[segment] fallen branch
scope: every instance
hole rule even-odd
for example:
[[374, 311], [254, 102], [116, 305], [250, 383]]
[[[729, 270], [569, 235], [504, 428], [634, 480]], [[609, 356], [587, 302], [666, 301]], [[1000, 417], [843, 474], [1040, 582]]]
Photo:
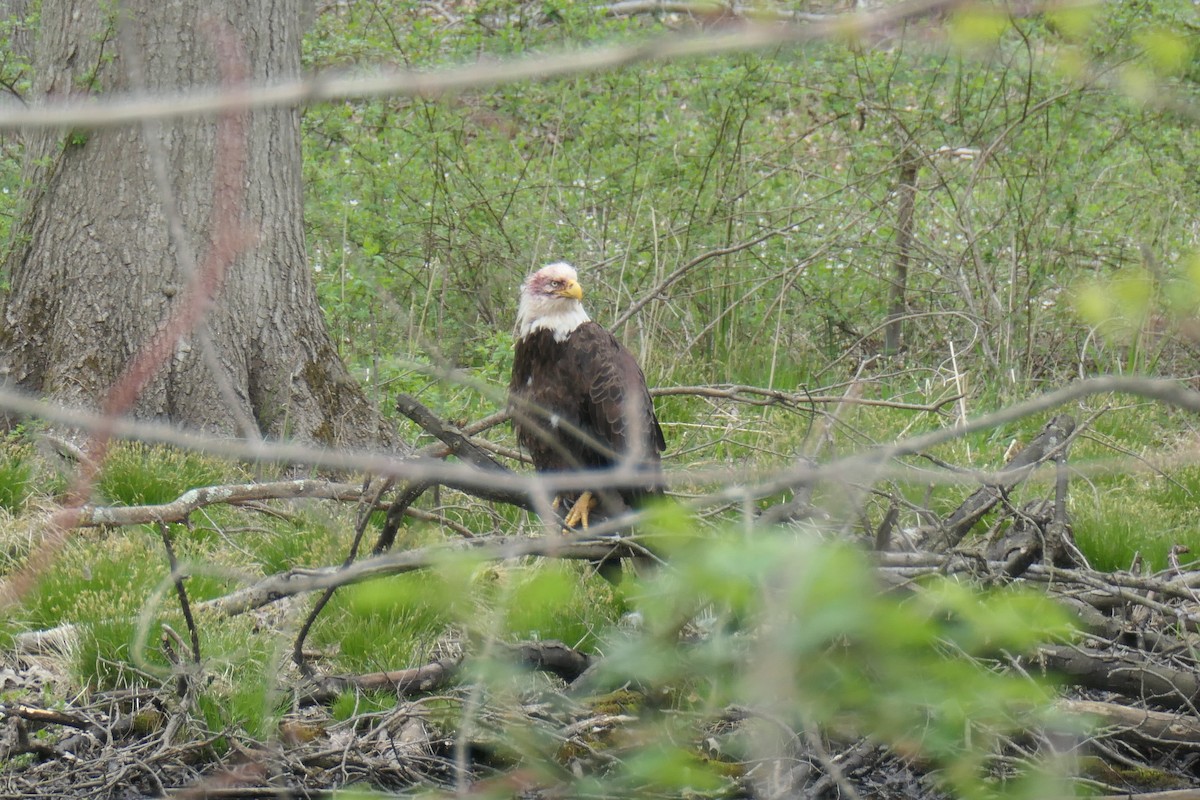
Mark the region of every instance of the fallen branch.
[[21, 703], [13, 704], [0, 704], [0, 718], [7, 718], [14, 717], [42, 724], [53, 724], [86, 730], [92, 727], [93, 723], [80, 715], [58, 710], [48, 709], [26, 705]]
[[300, 695], [299, 702], [303, 705], [328, 704], [347, 691], [392, 691], [401, 696], [435, 691], [445, 685], [456, 671], [460, 663], [460, 659], [441, 659], [419, 667], [351, 676], [331, 676], [320, 679]]
[[1113, 692], [1165, 708], [1187, 710], [1197, 717], [1196, 703], [1200, 700], [1200, 679], [1195, 670], [1183, 670], [1150, 663], [1136, 655], [1076, 646], [1048, 645], [1038, 648], [1037, 657], [1045, 666], [1076, 685]]
[[453, 455], [481, 469], [508, 472], [508, 470], [472, 441], [461, 429], [440, 419], [429, 409], [410, 394], [402, 394], [397, 397], [395, 408], [446, 446], [447, 455]]
[[[497, 426], [509, 420], [510, 416], [507, 410], [496, 412], [473, 423], [463, 426], [459, 430], [465, 436], [471, 437]], [[452, 451], [443, 444], [433, 444], [414, 453], [418, 456], [438, 458], [443, 458]]]
[[359, 561], [345, 568], [294, 569], [271, 576], [225, 596], [197, 604], [194, 611], [229, 617], [268, 605], [286, 597], [434, 567], [453, 554], [485, 561], [504, 561], [533, 556], [589, 560], [598, 560], [614, 556], [625, 558], [644, 555], [645, 551], [627, 538], [602, 538], [594, 532], [581, 535], [556, 538], [505, 537], [459, 540], [442, 545], [396, 553], [388, 553]]
[[770, 388], [731, 384], [708, 386], [679, 386], [651, 388], [651, 397], [678, 396], [691, 396], [729, 400], [749, 405], [763, 406], [780, 405], [787, 407], [836, 404], [849, 404], [881, 407], [909, 411], [937, 413], [947, 405], [960, 399], [961, 395], [950, 396], [932, 404], [915, 404], [842, 395], [814, 395], [803, 392], [786, 392]]
[[[396, 402], [397, 409], [445, 445], [444, 456], [455, 455], [465, 462], [485, 471], [507, 474], [513, 474], [471, 440], [462, 430], [441, 420], [411, 395], [401, 393]], [[398, 532], [401, 520], [413, 503], [426, 491], [439, 482], [430, 480], [416, 480], [407, 483], [390, 505], [384, 524], [372, 551], [375, 556], [390, 549]], [[453, 487], [484, 499], [531, 509], [528, 492], [497, 491], [479, 487]]]
[[922, 545], [922, 549], [941, 551], [957, 546], [975, 524], [1004, 498], [1008, 492], [1027, 478], [1038, 465], [1059, 455], [1069, 444], [1075, 428], [1075, 421], [1071, 416], [1064, 414], [1055, 417], [1046, 424], [1039, 436], [1014, 456], [993, 482], [980, 488], [971, 495], [940, 525], [928, 532]]
[[304, 479], [299, 480], [214, 486], [191, 489], [175, 500], [164, 504], [120, 507], [110, 506], [86, 505], [80, 508], [78, 526], [82, 527], [134, 525], [152, 523], [177, 523], [186, 521], [190, 514], [202, 508], [217, 504], [234, 504], [259, 500], [309, 498], [347, 501], [360, 499], [363, 486], [349, 483], [337, 483], [321, 480]]

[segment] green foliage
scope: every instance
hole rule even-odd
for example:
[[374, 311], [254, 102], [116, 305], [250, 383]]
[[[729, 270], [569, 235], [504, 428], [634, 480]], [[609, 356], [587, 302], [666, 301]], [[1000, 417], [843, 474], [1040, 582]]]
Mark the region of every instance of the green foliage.
[[[1023, 652], [1046, 640], [1071, 635], [1066, 614], [1042, 596], [1007, 590], [982, 595], [949, 581], [932, 581], [905, 599], [882, 593], [874, 582], [870, 565], [858, 549], [789, 530], [745, 534], [697, 535], [694, 525], [676, 511], [662, 510], [652, 529], [671, 566], [643, 585], [636, 601], [642, 625], [629, 631], [608, 627], [598, 681], [637, 686], [648, 697], [664, 697], [673, 714], [644, 713], [623, 739], [630, 751], [605, 771], [586, 777], [577, 790], [621, 792], [652, 787], [665, 792], [715, 791], [726, 785], [727, 773], [686, 744], [703, 738], [697, 723], [737, 706], [752, 718], [761, 713], [767, 729], [809, 730], [814, 725], [870, 738], [939, 765], [947, 789], [960, 797], [991, 797], [996, 789], [983, 784], [983, 765], [1000, 737], [1033, 725], [1052, 724], [1047, 713], [1051, 688], [1026, 678], [993, 671], [986, 664], [1003, 653]], [[771, 737], [747, 725], [747, 760], [769, 757]], [[496, 694], [515, 677], [501, 671], [482, 674]], [[522, 729], [504, 735], [536, 747], [537, 731]], [[696, 625], [705, 636], [679, 638], [680, 631]], [[561, 590], [548, 579], [550, 600]], [[1015, 782], [1007, 796], [1021, 796]]]
[[[936, 364], [953, 342], [966, 368], [1019, 389], [1028, 381], [1077, 374], [1089, 334], [1059, 299], [1077, 276], [1137, 267], [1146, 248], [1164, 265], [1176, 264], [1190, 238], [1186, 214], [1195, 146], [1179, 120], [1134, 109], [1121, 97], [1075, 88], [1054, 70], [1069, 61], [1085, 72], [1093, 59], [1142, 60], [1149, 83], [1193, 64], [1189, 40], [1176, 34], [1188, 9], [1173, 2], [1134, 12], [1124, 8], [1053, 9], [1045, 18], [1013, 19], [976, 6], [956, 11], [947, 28], [963, 52], [950, 56], [918, 48], [870, 49], [829, 42], [788, 51], [679, 62], [476, 90], [447, 101], [367, 100], [314, 109], [305, 119], [308, 185], [309, 240], [321, 295], [346, 356], [376, 392], [406, 384], [411, 364], [436, 363], [488, 381], [497, 359], [478, 344], [481, 331], [510, 328], [517, 284], [528, 269], [557, 257], [582, 265], [593, 316], [606, 323], [689, 260], [780, 228], [756, 245], [699, 262], [620, 331], [641, 354], [653, 381], [737, 381], [791, 388], [806, 385], [826, 362], [876, 352], [895, 252], [895, 180], [904, 152], [922, 156], [913, 234], [921, 250], [908, 275], [908, 348], [915, 364]], [[395, 59], [422, 70], [478, 58], [663, 33], [655, 18], [609, 19], [587, 5], [533, 10], [529, 4], [482, 4], [476, 18], [508, 24], [444, 25], [406, 2], [386, 2], [321, 16], [306, 51], [311, 68]], [[1172, 369], [1178, 355], [1156, 349], [1152, 357], [1115, 362], [1141, 369]], [[554, 24], [532, 24], [529, 15], [548, 14]]]

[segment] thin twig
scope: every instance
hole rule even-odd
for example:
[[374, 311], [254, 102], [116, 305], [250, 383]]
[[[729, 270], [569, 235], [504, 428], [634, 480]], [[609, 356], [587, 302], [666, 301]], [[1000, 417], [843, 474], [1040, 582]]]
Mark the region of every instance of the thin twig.
[[[355, 533], [348, 553], [341, 569], [347, 569], [355, 561], [364, 534], [371, 517], [382, 496], [392, 485], [391, 480], [384, 480], [380, 484], [369, 501], [360, 503]], [[303, 644], [313, 624], [336, 590], [337, 585], [330, 585], [323, 593], [307, 616], [296, 637], [293, 648], [293, 661], [304, 675], [311, 678], [313, 673], [304, 655]], [[365, 480], [359, 495], [365, 500], [370, 484], [370, 478]]]
[[181, 610], [189, 633], [192, 652], [192, 661], [199, 666], [201, 659], [200, 643], [197, 626], [193, 617], [184, 582], [185, 576], [180, 570], [168, 526], [160, 521], [158, 525], [167, 556], [171, 574], [180, 603]]
[[[68, 409], [0, 388], [0, 407], [22, 414], [84, 429], [109, 428], [115, 436], [181, 447], [221, 457], [251, 461], [309, 465], [334, 470], [360, 471], [401, 480], [431, 480], [456, 488], [528, 498], [531, 493], [573, 491], [609, 485], [626, 485], [637, 478], [636, 474], [618, 469], [605, 472], [542, 474], [487, 472], [467, 465], [426, 458], [398, 458], [366, 450], [322, 449], [299, 444], [267, 441], [251, 442], [193, 434], [167, 425], [144, 421], [112, 420], [78, 409]], [[1051, 392], [968, 421], [965, 425], [938, 429], [833, 461], [821, 467], [821, 477], [834, 480], [848, 476], [861, 481], [864, 469], [880, 469], [891, 460], [929, 450], [954, 439], [1037, 415], [1088, 396], [1116, 393], [1136, 395], [1179, 408], [1200, 412], [1200, 394], [1173, 380], [1115, 376], [1085, 379]], [[737, 500], [766, 497], [803, 480], [813, 472], [811, 465], [799, 463], [785, 469], [774, 467], [757, 474], [725, 469], [694, 470], [687, 473], [689, 482], [739, 485], [707, 495], [700, 504], [705, 507]]]
[[762, 406], [781, 405], [788, 407], [835, 404], [847, 404], [882, 407], [910, 411], [939, 413], [943, 407], [958, 400], [960, 395], [948, 397], [932, 404], [916, 404], [874, 399], [845, 395], [813, 395], [803, 392], [788, 392], [762, 387], [723, 384], [708, 386], [679, 386], [651, 388], [651, 397], [676, 396], [692, 396], [731, 400], [745, 404]]
[[[641, 62], [716, 55], [833, 39], [843, 40], [849, 35], [867, 36], [889, 30], [904, 23], [936, 14], [959, 5], [962, 0], [911, 0], [866, 13], [847, 13], [803, 25], [757, 25], [715, 30], [692, 36], [668, 35], [640, 43], [567, 50], [497, 63], [493, 62], [431, 73], [405, 70], [382, 71], [375, 75], [339, 77], [328, 73], [307, 79], [264, 86], [201, 90], [168, 96], [124, 95], [117, 94], [67, 102], [5, 107], [0, 115], [0, 129], [120, 126], [145, 120], [201, 116], [268, 107], [290, 107], [325, 101], [396, 95], [435, 98], [465, 90], [529, 80], [543, 80], [622, 67]], [[1041, 13], [1044, 3], [1008, 6], [1006, 13], [1017, 16]]]

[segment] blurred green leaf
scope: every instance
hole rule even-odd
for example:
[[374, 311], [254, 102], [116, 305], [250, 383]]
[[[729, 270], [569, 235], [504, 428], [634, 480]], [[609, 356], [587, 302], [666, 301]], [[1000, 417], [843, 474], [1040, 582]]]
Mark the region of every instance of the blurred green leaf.
[[1142, 48], [1155, 72], [1160, 75], [1175, 75], [1184, 71], [1189, 65], [1193, 56], [1193, 46], [1188, 39], [1174, 31], [1163, 28], [1154, 28], [1135, 35], [1134, 41]]

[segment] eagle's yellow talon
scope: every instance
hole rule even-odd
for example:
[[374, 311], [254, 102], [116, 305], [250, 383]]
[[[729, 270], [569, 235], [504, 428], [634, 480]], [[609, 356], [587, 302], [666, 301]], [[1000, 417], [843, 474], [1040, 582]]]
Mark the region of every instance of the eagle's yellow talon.
[[596, 500], [590, 491], [585, 491], [577, 500], [564, 520], [564, 528], [569, 530], [579, 526], [586, 530], [588, 526], [588, 519], [591, 511], [596, 505]]

